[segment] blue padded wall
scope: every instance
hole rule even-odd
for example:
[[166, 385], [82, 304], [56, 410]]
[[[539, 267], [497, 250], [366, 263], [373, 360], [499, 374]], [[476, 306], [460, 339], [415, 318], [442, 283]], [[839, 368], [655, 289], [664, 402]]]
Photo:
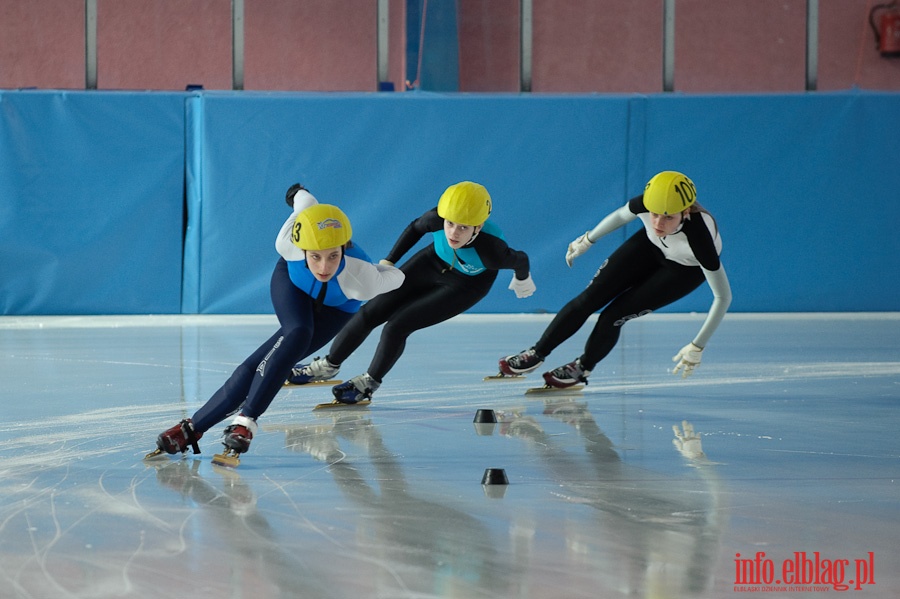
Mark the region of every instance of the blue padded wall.
[[42, 91], [0, 92], [0, 314], [67, 314], [180, 313], [184, 162], [184, 94], [46, 92]]
[[900, 309], [900, 240], [892, 230], [890, 216], [900, 196], [900, 118], [900, 94], [844, 93], [775, 96], [657, 96], [647, 102], [645, 164], [650, 171], [670, 163], [694, 175], [700, 199], [719, 219], [726, 245], [723, 254], [735, 294], [734, 309], [753, 312], [834, 311], [894, 311]]
[[[600, 242], [569, 270], [562, 260], [567, 243], [643, 187], [650, 175], [665, 168], [687, 171], [698, 185], [701, 202], [718, 218], [725, 242], [723, 260], [734, 288], [734, 311], [847, 311], [898, 310], [898, 281], [883, 274], [900, 271], [899, 243], [875, 212], [859, 204], [891, 194], [900, 139], [880, 116], [897, 110], [900, 94], [855, 93], [737, 96], [547, 96], [407, 94], [383, 95], [287, 95], [205, 94], [203, 100], [204, 233], [200, 241], [208, 258], [198, 266], [204, 277], [196, 304], [201, 312], [268, 311], [266, 281], [275, 257], [271, 239], [285, 215], [282, 192], [294, 179], [306, 183], [322, 200], [342, 204], [353, 218], [359, 242], [375, 256], [383, 255], [407, 222], [434, 203], [445, 186], [464, 178], [483, 182], [495, 197], [495, 217], [512, 245], [530, 252], [538, 294], [518, 301], [506, 287], [510, 273], [502, 273], [493, 291], [473, 312], [556, 311], [585, 285], [605, 256], [634, 229], [634, 225]], [[712, 296], [705, 285], [667, 311], [706, 311]]]
[[[684, 170], [696, 181], [701, 202], [716, 216], [724, 237], [723, 260], [734, 289], [733, 311], [900, 311], [900, 244], [890, 225], [900, 147], [900, 94], [859, 92], [773, 95], [478, 95], [417, 92], [399, 94], [200, 92], [196, 93], [8, 92], [0, 93], [0, 314], [148, 313], [269, 313], [268, 280], [275, 261], [274, 236], [289, 211], [282, 197], [294, 181], [304, 182], [321, 200], [340, 204], [353, 219], [356, 240], [375, 258], [383, 257], [406, 224], [434, 204], [445, 187], [464, 178], [485, 183], [495, 199], [494, 217], [512, 246], [529, 252], [538, 293], [522, 301], [506, 288], [512, 273], [506, 272], [473, 312], [554, 312], [583, 288], [605, 256], [636, 228], [634, 224], [600, 241], [570, 269], [562, 261], [567, 243], [643, 188], [644, 181], [661, 169]], [[705, 285], [666, 311], [706, 311], [712, 298]]]
[[[599, 197], [623, 201], [624, 148], [628, 125], [628, 99], [588, 102], [570, 98], [465, 97], [422, 94], [341, 95], [270, 95], [254, 96], [225, 93], [203, 95], [203, 117], [197, 137], [202, 138], [202, 210], [199, 219], [199, 287], [186, 286], [197, 298], [189, 304], [204, 312], [252, 312], [269, 310], [267, 280], [275, 261], [274, 236], [289, 211], [283, 200], [284, 191], [293, 181], [301, 181], [322, 201], [341, 205], [353, 221], [356, 241], [374, 257], [382, 257], [410, 221], [434, 205], [449, 184], [468, 179], [486, 184], [494, 200], [494, 219], [504, 230], [509, 244], [532, 254], [534, 276], [541, 291], [536, 297], [518, 301], [507, 288], [512, 271], [502, 272], [494, 290], [477, 311], [501, 312], [557, 309], [564, 295], [584, 284], [584, 277], [572, 277], [561, 260], [566, 242], [598, 213]], [[560, 288], [563, 281], [572, 281], [568, 289]]]

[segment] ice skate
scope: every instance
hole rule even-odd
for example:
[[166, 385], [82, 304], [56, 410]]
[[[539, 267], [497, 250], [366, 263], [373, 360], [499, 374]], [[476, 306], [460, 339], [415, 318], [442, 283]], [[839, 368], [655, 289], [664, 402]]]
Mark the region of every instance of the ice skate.
[[177, 453], [185, 453], [188, 447], [192, 448], [194, 454], [201, 454], [198, 443], [203, 433], [197, 433], [194, 429], [191, 419], [184, 419], [176, 425], [160, 434], [157, 439], [157, 449], [145, 455], [145, 459], [153, 458], [163, 453], [173, 455]]
[[316, 410], [323, 410], [331, 408], [360, 408], [371, 404], [371, 399], [366, 399], [353, 403], [345, 403], [334, 399], [333, 401], [316, 404], [313, 409]]
[[250, 443], [257, 429], [257, 425], [254, 420], [242, 415], [238, 415], [224, 431], [223, 445], [225, 445], [225, 451], [219, 454], [213, 455], [213, 463], [224, 466], [235, 467], [240, 464], [239, 455], [249, 450]]
[[498, 374], [485, 376], [483, 380], [486, 381], [509, 381], [518, 380], [526, 378], [523, 374], [508, 375], [501, 371], [497, 373]]
[[500, 359], [498, 363], [500, 372], [498, 376], [492, 378], [499, 378], [504, 375], [510, 377], [522, 376], [536, 369], [544, 362], [544, 358], [533, 347], [518, 353]]
[[587, 379], [591, 371], [585, 370], [582, 366], [579, 358], [574, 361], [547, 372], [542, 375], [544, 379], [545, 383], [544, 387], [536, 388], [527, 390], [526, 393], [530, 392], [565, 391], [577, 391], [583, 388], [587, 383]]
[[298, 365], [293, 368], [284, 386], [318, 385], [327, 384], [339, 384], [343, 381], [333, 380], [340, 370], [340, 366], [331, 364], [326, 358], [321, 358], [317, 357], [311, 363]]
[[320, 404], [316, 405], [314, 409], [319, 409], [345, 406], [363, 406], [371, 403], [372, 394], [379, 388], [380, 384], [366, 373], [353, 378], [332, 388], [334, 398], [333, 402]]
[[578, 384], [568, 387], [556, 387], [545, 384], [545, 385], [538, 387], [533, 387], [525, 389], [525, 394], [529, 395], [538, 394], [554, 394], [558, 395], [573, 394], [582, 394], [585, 385]]

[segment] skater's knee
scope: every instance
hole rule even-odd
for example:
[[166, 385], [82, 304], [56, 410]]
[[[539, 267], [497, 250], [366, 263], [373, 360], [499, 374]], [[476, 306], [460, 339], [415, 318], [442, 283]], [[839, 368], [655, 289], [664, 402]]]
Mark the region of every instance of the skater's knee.
[[579, 296], [568, 303], [560, 310], [560, 314], [568, 319], [585, 321], [595, 312], [602, 307], [591, 301], [588, 301], [585, 297]]
[[415, 329], [399, 323], [391, 322], [387, 322], [382, 330], [381, 339], [394, 344], [403, 344], [409, 336]]
[[282, 329], [282, 338], [280, 341], [280, 347], [295, 349], [298, 347], [304, 347], [308, 345], [312, 337], [313, 330], [307, 325], [301, 323], [291, 327]]

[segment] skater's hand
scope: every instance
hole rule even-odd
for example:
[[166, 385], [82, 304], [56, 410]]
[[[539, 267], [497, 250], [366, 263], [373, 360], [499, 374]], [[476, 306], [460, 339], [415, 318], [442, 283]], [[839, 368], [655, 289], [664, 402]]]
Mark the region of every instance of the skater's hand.
[[570, 243], [568, 247], [565, 259], [568, 266], [571, 267], [575, 258], [586, 252], [593, 244], [588, 238], [588, 233], [586, 232]]
[[380, 265], [393, 267], [395, 264], [389, 260], [383, 259], [379, 261]]
[[518, 280], [514, 274], [508, 289], [513, 290], [516, 294], [517, 298], [526, 298], [532, 295], [536, 291], [536, 286], [529, 272], [529, 274], [525, 280]]
[[695, 459], [704, 457], [701, 440], [698, 434], [695, 433], [692, 424], [686, 420], [682, 422], [682, 429], [679, 429], [678, 425], [673, 425], [673, 431], [675, 436], [673, 443], [677, 450], [685, 457], [689, 459]]
[[678, 362], [673, 369], [673, 374], [678, 374], [679, 370], [683, 369], [682, 378], [686, 378], [692, 374], [694, 369], [701, 363], [703, 349], [691, 343], [684, 347], [672, 358], [673, 362]]

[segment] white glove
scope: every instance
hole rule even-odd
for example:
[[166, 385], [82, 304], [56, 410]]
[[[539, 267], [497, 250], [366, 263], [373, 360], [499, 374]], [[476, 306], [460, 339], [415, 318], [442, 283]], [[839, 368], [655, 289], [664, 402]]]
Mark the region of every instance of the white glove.
[[691, 343], [684, 347], [672, 358], [673, 362], [678, 362], [673, 369], [673, 374], [677, 374], [683, 367], [682, 379], [690, 376], [695, 368], [700, 365], [703, 349]]
[[380, 265], [393, 267], [394, 265], [394, 263], [385, 259], [383, 259], [379, 261], [379, 263]]
[[568, 247], [565, 259], [568, 266], [571, 267], [575, 258], [586, 252], [593, 244], [588, 238], [588, 233], [586, 232], [570, 243]]
[[536, 286], [529, 272], [529, 274], [525, 280], [518, 280], [514, 275], [507, 289], [513, 290], [518, 298], [526, 298], [532, 295], [536, 291]]

